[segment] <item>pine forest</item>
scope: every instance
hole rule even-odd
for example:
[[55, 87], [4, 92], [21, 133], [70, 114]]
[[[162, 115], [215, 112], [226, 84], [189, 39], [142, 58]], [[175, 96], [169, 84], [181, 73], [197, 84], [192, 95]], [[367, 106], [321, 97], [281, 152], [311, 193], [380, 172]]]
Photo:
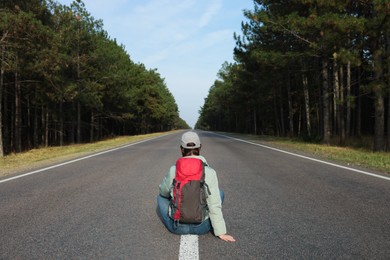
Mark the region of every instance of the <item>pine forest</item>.
[[[200, 111], [195, 128], [209, 130], [297, 138], [310, 142], [320, 142], [326, 144], [346, 145], [352, 142], [366, 142], [372, 151], [390, 151], [390, 2], [386, 0], [268, 0], [253, 0], [253, 10], [243, 10], [241, 31], [231, 36], [235, 41], [234, 62], [223, 63]], [[135, 63], [125, 49], [103, 29], [103, 21], [92, 17], [81, 0], [76, 0], [69, 6], [62, 5], [54, 0], [3, 0], [0, 5], [0, 157], [41, 147], [91, 142], [114, 136], [142, 134], [190, 127], [180, 118], [177, 104], [157, 69], [148, 69], [141, 63]]]
[[291, 137], [328, 144], [346, 145], [354, 140], [369, 140], [368, 144], [373, 151], [390, 151], [390, 2], [386, 0], [288, 0], [255, 0], [253, 10], [244, 10], [241, 34], [235, 34], [236, 46], [234, 50], [234, 62], [223, 64], [217, 79], [211, 88], [200, 111], [200, 115], [196, 127], [204, 129], [286, 137]]
[[179, 116], [178, 107], [173, 96], [170, 92], [156, 69], [146, 69], [143, 64], [133, 62], [124, 47], [109, 37], [107, 32], [103, 30], [103, 21], [94, 19], [87, 11], [83, 2], [79, 0], [75, 1], [68, 7], [51, 0], [2, 0], [0, 6], [0, 157], [13, 153], [17, 153], [35, 148], [50, 146], [60, 146], [68, 144], [90, 142], [114, 136], [141, 134], [189, 127]]

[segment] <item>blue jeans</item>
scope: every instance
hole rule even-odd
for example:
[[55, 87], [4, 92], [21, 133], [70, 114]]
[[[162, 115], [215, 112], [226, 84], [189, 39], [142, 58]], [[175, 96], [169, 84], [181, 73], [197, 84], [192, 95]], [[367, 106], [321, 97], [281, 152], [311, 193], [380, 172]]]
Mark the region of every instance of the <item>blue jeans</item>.
[[[202, 223], [198, 224], [187, 224], [175, 223], [173, 219], [169, 215], [168, 211], [169, 207], [169, 199], [165, 198], [160, 195], [159, 194], [157, 199], [158, 207], [158, 211], [160, 214], [163, 223], [170, 232], [175, 234], [182, 235], [192, 234], [197, 235], [202, 235], [207, 233], [212, 230], [212, 226], [210, 220], [211, 219], [205, 219]], [[221, 201], [223, 202], [224, 198], [224, 191], [220, 190]]]

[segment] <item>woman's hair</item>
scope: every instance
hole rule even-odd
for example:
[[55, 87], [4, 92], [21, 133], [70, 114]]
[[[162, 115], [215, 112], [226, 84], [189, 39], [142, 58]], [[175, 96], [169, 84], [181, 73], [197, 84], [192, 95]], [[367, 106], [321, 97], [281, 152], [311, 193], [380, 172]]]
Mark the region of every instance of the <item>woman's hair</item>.
[[[187, 148], [183, 148], [181, 145], [182, 156], [184, 157], [185, 156], [193, 156], [191, 155], [199, 156], [200, 152], [200, 147], [198, 148], [191, 149]], [[195, 143], [190, 143], [188, 144], [186, 145], [188, 146], [195, 146]]]

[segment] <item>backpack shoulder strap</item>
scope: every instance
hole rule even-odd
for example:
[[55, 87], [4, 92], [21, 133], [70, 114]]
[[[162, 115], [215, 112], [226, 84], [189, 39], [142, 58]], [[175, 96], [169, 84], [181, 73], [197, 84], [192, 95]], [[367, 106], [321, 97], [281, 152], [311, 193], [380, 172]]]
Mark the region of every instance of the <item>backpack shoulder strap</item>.
[[202, 175], [200, 181], [202, 186], [203, 185], [205, 189], [206, 190], [208, 195], [212, 195], [211, 194], [209, 187], [205, 181], [206, 170], [205, 167], [208, 166], [205, 162], [202, 161]]

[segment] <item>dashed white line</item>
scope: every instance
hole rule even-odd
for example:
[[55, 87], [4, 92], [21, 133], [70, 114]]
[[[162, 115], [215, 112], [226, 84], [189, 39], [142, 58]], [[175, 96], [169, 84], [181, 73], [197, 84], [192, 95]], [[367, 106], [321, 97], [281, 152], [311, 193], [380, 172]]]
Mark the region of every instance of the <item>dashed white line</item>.
[[179, 256], [179, 260], [198, 260], [199, 258], [198, 238], [198, 235], [181, 235], [180, 244]]

